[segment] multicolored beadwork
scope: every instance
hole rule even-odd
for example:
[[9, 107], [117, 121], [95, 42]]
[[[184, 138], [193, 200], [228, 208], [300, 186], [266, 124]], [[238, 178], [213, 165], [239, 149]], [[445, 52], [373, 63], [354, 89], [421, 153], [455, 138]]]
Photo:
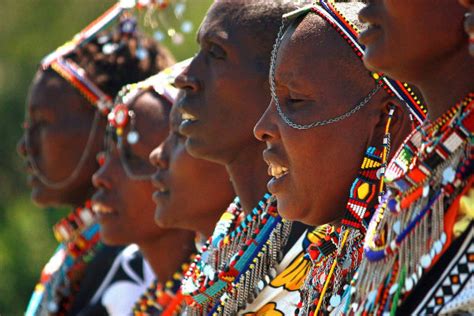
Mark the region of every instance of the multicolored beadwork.
[[474, 156], [473, 138], [474, 124], [474, 92], [466, 97], [433, 123], [427, 123], [414, 131], [399, 150], [387, 169], [386, 178], [389, 191], [370, 223], [364, 250], [367, 259], [362, 264], [357, 278], [352, 282], [355, 287], [352, 297], [352, 311], [373, 313], [384, 312], [395, 312], [397, 307], [416, 285], [421, 277], [430, 269], [450, 244], [453, 237], [453, 227], [457, 214], [460, 198], [473, 182]]
[[368, 221], [372, 215], [370, 207], [378, 193], [378, 183], [380, 179], [380, 169], [383, 168], [382, 153], [371, 146], [367, 150], [357, 177], [353, 182], [350, 189], [348, 201], [346, 205], [346, 213], [341, 222], [342, 226], [337, 228], [332, 225], [324, 225], [319, 228], [319, 233], [325, 236], [308, 248], [307, 255], [313, 263], [304, 285], [301, 290], [302, 298], [295, 313], [297, 315], [316, 315], [328, 313], [341, 304], [343, 295], [344, 285], [350, 281], [358, 267], [362, 256], [363, 237], [366, 230]]
[[[155, 280], [151, 286], [147, 290], [139, 299], [135, 304], [133, 311], [133, 316], [174, 316], [179, 315], [182, 307], [182, 303], [184, 298], [180, 289], [182, 279], [184, 274], [189, 268], [189, 263], [184, 263], [179, 271], [174, 274], [171, 280], [166, 281], [165, 283]], [[189, 261], [190, 262], [194, 260], [194, 254]]]
[[223, 315], [234, 314], [257, 296], [259, 292], [259, 281], [268, 278], [274, 278], [276, 274], [274, 267], [282, 258], [281, 250], [286, 243], [292, 225], [280, 217], [276, 210], [276, 200], [267, 193], [250, 214], [244, 217], [238, 198], [232, 203], [217, 225], [214, 233], [203, 248], [183, 280], [182, 290], [187, 296], [185, 312], [189, 315]]
[[79, 288], [85, 268], [92, 259], [101, 246], [99, 232], [99, 225], [95, 222], [93, 213], [91, 209], [90, 201], [87, 201], [84, 207], [77, 208], [67, 217], [59, 221], [54, 227], [54, 234], [60, 244], [51, 258], [42, 271], [40, 281], [36, 286], [27, 308], [25, 315], [29, 316], [49, 314], [60, 315], [67, 315]]

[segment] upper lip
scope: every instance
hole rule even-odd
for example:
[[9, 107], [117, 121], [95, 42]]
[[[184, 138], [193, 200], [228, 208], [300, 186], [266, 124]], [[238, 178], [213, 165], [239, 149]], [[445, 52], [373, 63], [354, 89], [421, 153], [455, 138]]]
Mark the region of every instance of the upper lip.
[[158, 173], [153, 176], [152, 179], [152, 183], [154, 187], [155, 187], [157, 192], [161, 192], [162, 193], [170, 191], [164, 180], [159, 170]]
[[186, 96], [183, 96], [177, 101], [175, 105], [178, 109], [182, 116], [183, 120], [189, 119], [194, 120], [198, 120], [198, 118], [197, 114], [190, 109], [189, 102]]
[[363, 23], [369, 24], [370, 26], [374, 26], [379, 27], [380, 25], [380, 21], [378, 20], [375, 7], [373, 5], [369, 4], [360, 10], [359, 15], [359, 20]]
[[92, 209], [94, 213], [112, 213], [114, 212], [114, 208], [110, 206], [110, 204], [106, 202], [102, 195], [105, 194], [101, 191], [97, 191], [92, 198]]
[[270, 176], [278, 178], [285, 174], [289, 171], [288, 163], [282, 159], [278, 156], [274, 149], [269, 148], [263, 151], [263, 158], [266, 163], [267, 163], [269, 167], [268, 169], [268, 173]]

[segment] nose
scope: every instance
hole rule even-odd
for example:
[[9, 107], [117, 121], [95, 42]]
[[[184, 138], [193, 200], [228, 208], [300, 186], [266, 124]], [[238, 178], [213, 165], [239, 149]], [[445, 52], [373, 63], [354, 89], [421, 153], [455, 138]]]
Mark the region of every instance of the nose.
[[276, 122], [279, 118], [277, 116], [273, 100], [272, 100], [263, 114], [259, 120], [256, 124], [254, 128], [254, 136], [260, 141], [269, 141], [275, 139], [279, 137], [279, 133], [278, 128]]
[[107, 155], [107, 160], [105, 157], [105, 153], [102, 152], [97, 156], [100, 167], [94, 174], [92, 177], [92, 182], [93, 186], [97, 189], [105, 188], [110, 190], [112, 187], [110, 172], [112, 161], [113, 160], [110, 154]]
[[179, 74], [176, 78], [174, 83], [177, 88], [184, 90], [187, 92], [194, 92], [198, 91], [199, 87], [199, 83], [196, 77], [192, 75], [191, 71], [193, 62], [191, 62], [191, 64]]
[[167, 163], [169, 162], [168, 155], [166, 151], [166, 146], [167, 140], [165, 140], [165, 141], [152, 151], [149, 157], [150, 162], [151, 164], [159, 169], [163, 170], [167, 169], [169, 164]]
[[25, 135], [22, 135], [20, 139], [19, 139], [16, 147], [18, 155], [24, 158], [27, 156], [26, 142]]

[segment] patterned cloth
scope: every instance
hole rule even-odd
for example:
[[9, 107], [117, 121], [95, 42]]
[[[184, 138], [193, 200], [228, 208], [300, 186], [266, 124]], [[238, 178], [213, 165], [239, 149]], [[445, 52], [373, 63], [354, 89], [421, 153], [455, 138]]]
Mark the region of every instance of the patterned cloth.
[[262, 291], [253, 302], [243, 311], [239, 312], [239, 315], [253, 315], [257, 316], [266, 315], [294, 315], [297, 305], [300, 300], [300, 294], [299, 290], [303, 284], [310, 267], [311, 263], [305, 256], [305, 249], [314, 241], [315, 235], [311, 232], [306, 231], [291, 248], [280, 263], [275, 268], [278, 274]]

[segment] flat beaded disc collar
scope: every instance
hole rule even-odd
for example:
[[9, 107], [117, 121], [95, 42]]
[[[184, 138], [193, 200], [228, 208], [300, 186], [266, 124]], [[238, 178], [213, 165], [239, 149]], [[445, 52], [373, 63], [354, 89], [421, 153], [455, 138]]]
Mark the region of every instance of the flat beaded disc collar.
[[371, 76], [377, 81], [376, 87], [361, 101], [348, 111], [338, 116], [323, 120], [313, 122], [309, 124], [299, 124], [291, 120], [282, 110], [276, 91], [276, 85], [275, 76], [278, 51], [283, 39], [286, 27], [287, 20], [291, 20], [291, 23], [296, 23], [297, 18], [312, 12], [316, 13], [329, 23], [349, 44], [354, 50], [358, 56], [362, 59], [364, 55], [364, 46], [357, 41], [358, 31], [340, 14], [331, 1], [325, 0], [320, 0], [316, 4], [310, 5], [284, 15], [283, 14], [282, 23], [275, 42], [271, 56], [270, 75], [270, 88], [272, 97], [277, 109], [278, 114], [285, 123], [292, 128], [302, 130], [309, 129], [314, 127], [323, 126], [339, 122], [353, 115], [366, 105], [379, 90], [382, 85], [389, 95], [394, 95], [405, 102], [411, 113], [420, 123], [425, 120], [427, 111], [425, 107], [407, 84], [391, 79], [378, 73], [371, 73]]
[[[178, 89], [173, 86], [174, 80], [189, 64], [192, 59], [190, 59], [180, 62], [141, 82], [126, 85], [118, 94], [113, 107], [111, 111], [108, 115], [108, 122], [106, 142], [106, 149], [112, 144], [112, 137], [116, 138], [118, 151], [119, 149], [121, 163], [128, 177], [135, 180], [149, 180], [152, 174], [140, 174], [133, 171], [124, 153], [123, 147], [124, 129], [130, 124], [130, 128], [125, 137], [128, 144], [133, 145], [140, 141], [140, 136], [135, 127], [137, 117], [135, 112], [131, 106], [140, 95], [147, 91], [153, 91], [165, 99], [172, 105], [178, 94]], [[99, 156], [99, 161], [103, 158]]]

